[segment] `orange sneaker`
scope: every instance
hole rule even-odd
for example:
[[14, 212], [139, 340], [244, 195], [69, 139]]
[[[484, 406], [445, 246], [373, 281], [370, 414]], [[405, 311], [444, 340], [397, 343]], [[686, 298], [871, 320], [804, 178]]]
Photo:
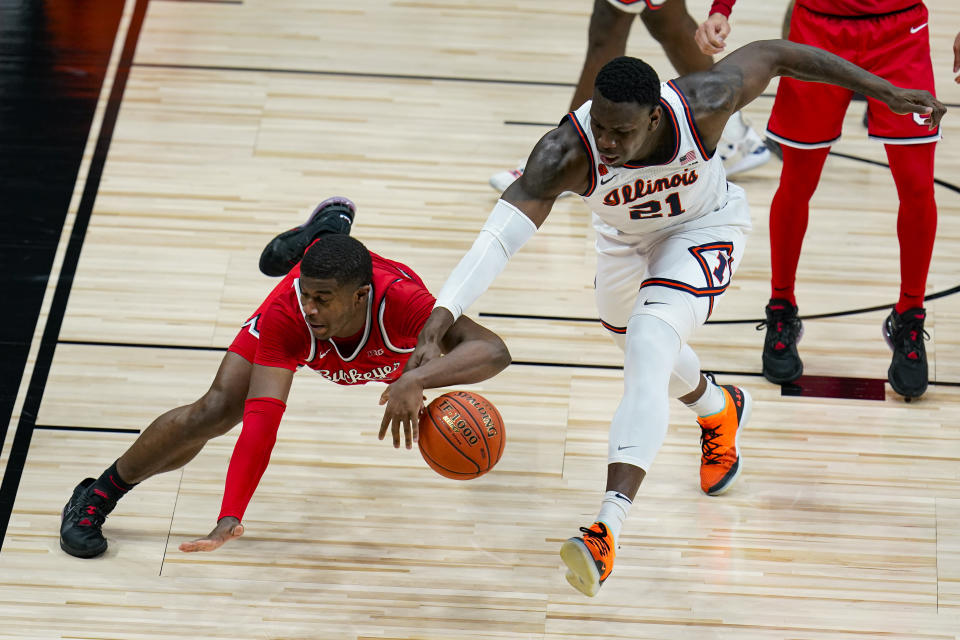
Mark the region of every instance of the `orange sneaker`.
[[580, 527], [583, 536], [573, 537], [564, 542], [561, 548], [561, 557], [568, 568], [566, 578], [573, 587], [588, 596], [595, 596], [606, 579], [610, 575], [615, 557], [614, 540], [604, 523], [596, 522], [588, 528]]
[[701, 489], [708, 495], [719, 495], [726, 491], [738, 476], [742, 468], [738, 440], [739, 433], [750, 417], [752, 402], [750, 395], [744, 390], [732, 385], [720, 385], [721, 389], [724, 393], [726, 402], [723, 410], [710, 416], [697, 418], [701, 429], [701, 442], [702, 454], [700, 470]]

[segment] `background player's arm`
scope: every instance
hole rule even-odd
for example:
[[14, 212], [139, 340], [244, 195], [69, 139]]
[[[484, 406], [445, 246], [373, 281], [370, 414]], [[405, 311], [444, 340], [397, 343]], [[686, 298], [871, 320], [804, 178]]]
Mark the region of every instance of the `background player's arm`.
[[445, 356], [431, 360], [412, 370], [408, 370], [395, 382], [388, 386], [381, 396], [380, 405], [386, 405], [378, 438], [383, 439], [388, 428], [392, 427], [393, 445], [397, 449], [400, 445], [400, 430], [404, 431], [406, 446], [408, 450], [417, 441], [419, 414], [422, 407], [423, 391], [427, 389], [480, 382], [496, 375], [510, 364], [511, 357], [506, 346], [498, 335], [467, 317], [462, 315], [446, 332], [441, 340], [441, 348]]
[[284, 368], [254, 365], [252, 369], [243, 419], [243, 426], [228, 467], [221, 514], [215, 528], [205, 537], [180, 544], [180, 550], [186, 552], [215, 550], [230, 540], [243, 535], [242, 516], [268, 464], [295, 371]]
[[582, 192], [588, 188], [592, 168], [585, 150], [572, 124], [565, 122], [542, 137], [530, 154], [523, 175], [504, 192], [473, 245], [452, 273], [438, 295], [437, 305], [419, 334], [417, 345], [405, 369], [412, 370], [440, 356], [442, 339], [463, 311], [487, 289], [512, 256], [546, 220], [557, 197], [565, 191]]
[[786, 76], [805, 81], [834, 84], [882, 101], [896, 113], [918, 113], [928, 116], [927, 121], [931, 129], [937, 128], [946, 108], [928, 92], [901, 88], [825, 50], [782, 40], [770, 40], [751, 43], [734, 51], [708, 71], [683, 77], [675, 82], [692, 102], [698, 126], [708, 147], [715, 146], [730, 115], [739, 110], [762, 93], [774, 76]]

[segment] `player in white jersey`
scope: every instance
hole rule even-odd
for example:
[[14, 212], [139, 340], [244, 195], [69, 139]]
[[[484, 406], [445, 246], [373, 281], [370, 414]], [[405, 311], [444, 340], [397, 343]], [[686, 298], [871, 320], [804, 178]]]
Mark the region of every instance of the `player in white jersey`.
[[687, 343], [695, 328], [706, 320], [740, 262], [751, 221], [742, 189], [727, 183], [715, 150], [728, 117], [758, 96], [776, 75], [837, 84], [885, 102], [895, 113], [919, 113], [935, 128], [946, 109], [926, 91], [904, 90], [836, 56], [819, 49], [780, 40], [752, 43], [734, 52], [709, 70], [661, 84], [652, 68], [638, 59], [622, 57], [609, 62], [597, 75], [593, 99], [541, 139], [530, 154], [525, 173], [504, 192], [476, 240], [444, 285], [407, 366], [409, 370], [440, 355], [440, 337], [459, 315], [486, 290], [511, 257], [545, 221], [556, 198], [564, 191], [580, 192], [593, 211], [598, 257], [596, 296], [602, 322], [624, 350], [624, 394], [610, 425], [606, 490], [596, 522], [560, 547], [569, 583], [587, 595], [595, 595], [611, 571], [621, 528], [641, 483], [663, 441], [668, 425], [669, 396], [677, 397], [696, 413], [701, 427], [701, 488], [711, 496], [724, 492], [742, 469], [738, 435], [749, 417], [751, 401], [746, 391], [731, 385], [717, 386], [701, 374], [698, 358]]

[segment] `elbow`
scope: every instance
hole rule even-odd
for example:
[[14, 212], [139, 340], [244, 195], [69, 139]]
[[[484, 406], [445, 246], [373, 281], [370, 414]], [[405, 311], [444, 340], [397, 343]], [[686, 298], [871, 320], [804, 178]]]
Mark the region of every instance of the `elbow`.
[[502, 340], [498, 340], [497, 344], [493, 345], [492, 363], [496, 366], [498, 372], [503, 370], [512, 363], [512, 357], [506, 345]]

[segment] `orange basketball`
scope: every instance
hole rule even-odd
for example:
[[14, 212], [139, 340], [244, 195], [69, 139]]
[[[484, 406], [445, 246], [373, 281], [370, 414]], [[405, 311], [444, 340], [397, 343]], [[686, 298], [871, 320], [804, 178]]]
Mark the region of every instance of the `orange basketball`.
[[465, 391], [454, 391], [442, 395], [433, 400], [421, 415], [419, 423], [419, 448], [424, 459], [431, 468], [444, 477], [463, 480], [479, 477], [489, 471], [499, 460], [503, 451], [505, 440], [503, 420], [493, 404], [478, 394]]

